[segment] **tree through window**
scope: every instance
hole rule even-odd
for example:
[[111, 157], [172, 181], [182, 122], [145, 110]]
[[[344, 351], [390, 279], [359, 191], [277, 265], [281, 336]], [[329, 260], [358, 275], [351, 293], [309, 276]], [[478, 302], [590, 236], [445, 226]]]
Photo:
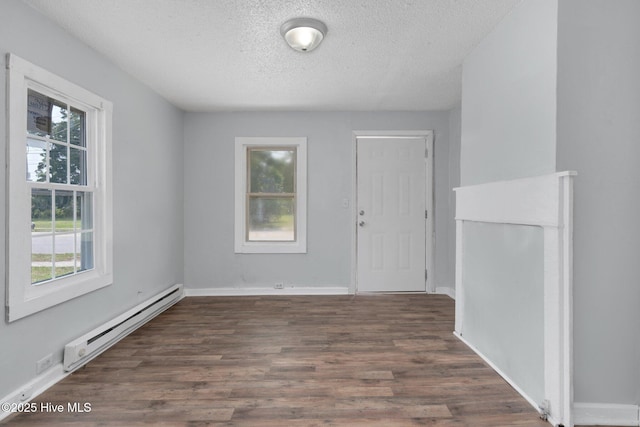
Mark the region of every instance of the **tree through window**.
[[92, 207], [93, 189], [87, 186], [88, 173], [86, 137], [86, 112], [50, 96], [29, 89], [27, 99], [27, 180], [31, 189], [31, 284], [37, 284], [92, 269], [94, 264], [93, 257], [93, 211]]
[[237, 137], [236, 142], [236, 166], [235, 199], [236, 203], [235, 250], [239, 253], [306, 253], [306, 137]]
[[277, 148], [248, 148], [248, 170], [249, 176], [247, 194], [248, 212], [247, 241], [296, 241], [296, 221], [295, 216], [296, 186], [295, 178], [296, 152], [295, 148]]

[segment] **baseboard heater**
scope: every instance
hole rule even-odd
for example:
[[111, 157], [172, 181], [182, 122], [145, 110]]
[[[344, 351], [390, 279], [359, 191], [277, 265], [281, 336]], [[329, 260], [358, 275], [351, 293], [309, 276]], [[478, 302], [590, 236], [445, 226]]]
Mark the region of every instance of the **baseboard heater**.
[[64, 351], [63, 367], [65, 371], [72, 371], [84, 365], [138, 328], [180, 300], [183, 295], [183, 285], [175, 285], [151, 298], [108, 322], [71, 342], [66, 345]]

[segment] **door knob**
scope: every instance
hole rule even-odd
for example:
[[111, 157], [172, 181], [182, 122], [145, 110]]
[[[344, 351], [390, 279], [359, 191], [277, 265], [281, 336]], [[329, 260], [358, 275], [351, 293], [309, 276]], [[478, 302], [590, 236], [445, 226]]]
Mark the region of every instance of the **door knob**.
[[365, 211], [364, 210], [360, 210], [359, 215], [363, 216], [365, 213]]
[[360, 227], [363, 227], [365, 225], [365, 221], [360, 221], [359, 224]]

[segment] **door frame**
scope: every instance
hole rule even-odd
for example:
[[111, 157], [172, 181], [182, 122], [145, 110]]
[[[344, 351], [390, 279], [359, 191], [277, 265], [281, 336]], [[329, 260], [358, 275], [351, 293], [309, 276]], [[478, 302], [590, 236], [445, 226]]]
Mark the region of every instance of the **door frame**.
[[357, 294], [357, 260], [357, 228], [358, 214], [357, 210], [358, 204], [357, 177], [357, 139], [362, 138], [425, 138], [426, 147], [428, 155], [425, 160], [426, 164], [426, 182], [425, 207], [428, 213], [425, 226], [426, 246], [426, 256], [425, 265], [428, 272], [425, 289], [427, 293], [436, 293], [435, 276], [435, 214], [434, 209], [435, 205], [434, 168], [434, 130], [390, 131], [381, 131], [361, 130], [352, 132], [352, 187], [351, 220], [351, 282], [349, 288], [349, 294]]

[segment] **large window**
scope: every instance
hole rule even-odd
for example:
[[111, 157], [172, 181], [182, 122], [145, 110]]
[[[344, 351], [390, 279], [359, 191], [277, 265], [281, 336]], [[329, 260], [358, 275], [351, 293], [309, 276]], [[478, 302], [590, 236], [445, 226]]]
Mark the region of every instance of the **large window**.
[[9, 168], [8, 269], [9, 321], [14, 320], [107, 285], [112, 281], [111, 254], [110, 143], [111, 103], [14, 55], [9, 55], [9, 106], [8, 115], [9, 137]]
[[306, 252], [306, 138], [240, 138], [236, 139], [236, 211], [235, 224], [236, 240], [235, 248], [237, 253], [295, 253]]

